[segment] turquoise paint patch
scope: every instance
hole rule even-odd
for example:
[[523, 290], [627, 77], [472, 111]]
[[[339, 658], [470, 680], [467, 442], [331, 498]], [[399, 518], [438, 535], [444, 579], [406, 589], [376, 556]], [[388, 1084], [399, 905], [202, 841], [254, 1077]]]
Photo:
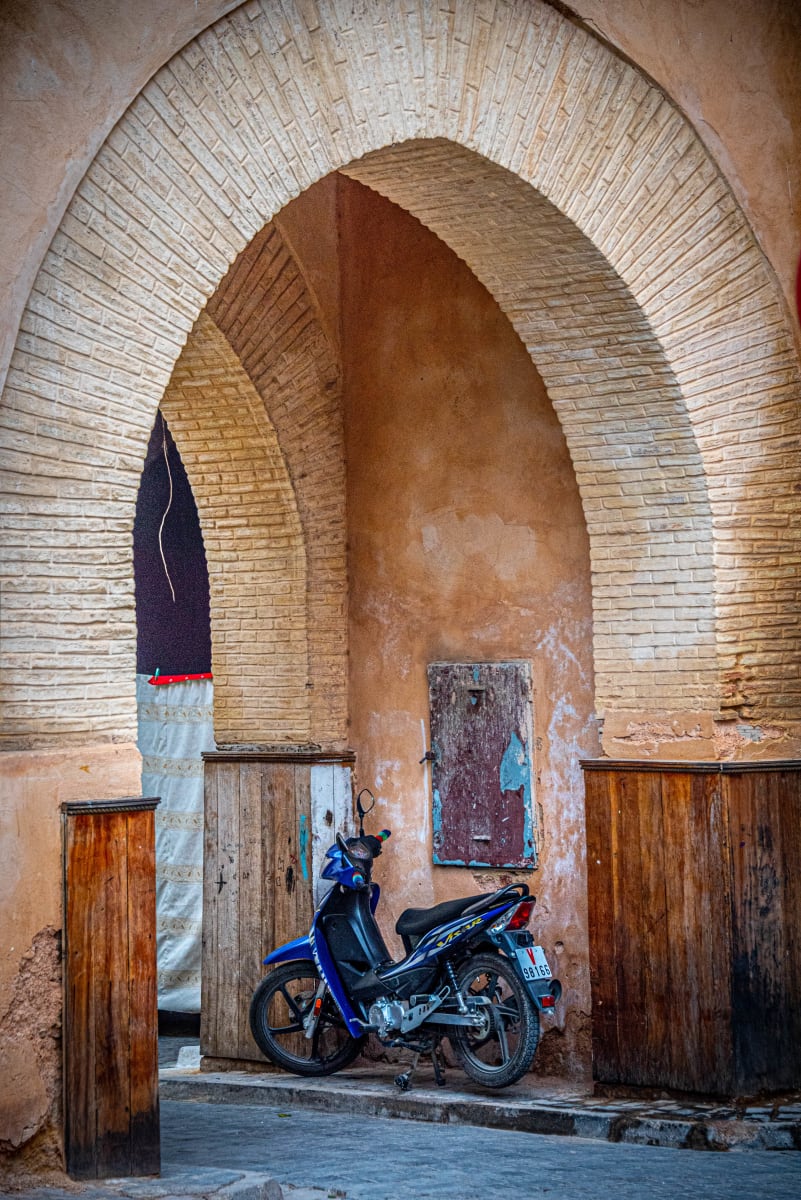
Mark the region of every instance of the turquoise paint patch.
[[531, 783], [531, 766], [527, 748], [521, 741], [514, 730], [500, 764], [500, 793], [523, 791], [524, 825], [524, 851], [536, 863], [536, 854], [534, 838]]
[[501, 792], [517, 791], [522, 787], [524, 791], [524, 800], [530, 803], [531, 783], [530, 765], [527, 752], [515, 731], [511, 733], [509, 744], [504, 753], [500, 766], [500, 784]]
[[299, 828], [299, 856], [303, 879], [308, 882], [309, 876], [309, 866], [308, 862], [309, 844], [309, 835], [308, 822], [306, 814], [301, 814]]

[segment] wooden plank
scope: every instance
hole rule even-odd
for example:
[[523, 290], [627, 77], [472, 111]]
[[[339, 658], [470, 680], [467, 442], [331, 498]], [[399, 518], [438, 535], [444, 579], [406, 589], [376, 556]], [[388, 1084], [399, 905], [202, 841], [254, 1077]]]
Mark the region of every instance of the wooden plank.
[[[308, 764], [275, 763], [264, 766], [273, 832], [274, 889], [273, 893], [274, 945], [278, 946], [307, 932], [311, 917], [311, 885], [304, 880], [300, 851], [301, 816], [310, 821], [310, 802], [308, 796]], [[303, 1052], [302, 1035], [298, 1035], [297, 1053]], [[287, 1039], [287, 1047], [292, 1050], [292, 1039]]]
[[272, 820], [274, 865], [273, 930], [273, 943], [276, 947], [297, 936], [295, 893], [299, 885], [300, 877], [297, 847], [296, 804], [295, 793], [295, 765], [291, 763], [276, 763], [265, 767], [269, 805]]
[[156, 799], [66, 802], [64, 847], [65, 925], [65, 1010], [64, 1041], [65, 1157], [68, 1173], [78, 1179], [148, 1174], [158, 1169], [157, 1016], [155, 965], [155, 847], [153, 812]]
[[130, 812], [127, 817], [128, 877], [128, 985], [130, 1000], [130, 1097], [131, 1173], [138, 1176], [159, 1174], [160, 1168], [160, 1125], [158, 1079], [158, 1012], [156, 944], [155, 827], [154, 812]]
[[737, 1088], [749, 1094], [762, 1089], [791, 1088], [801, 1085], [801, 1052], [799, 1048], [799, 980], [796, 931], [801, 914], [797, 884], [788, 878], [801, 870], [798, 852], [798, 773], [765, 773], [756, 771], [728, 776], [734, 874], [732, 1004], [732, 1016]]
[[617, 933], [615, 895], [615, 884], [612, 805], [617, 803], [610, 789], [611, 776], [607, 773], [595, 773], [585, 776], [588, 879], [588, 910], [590, 973], [592, 996], [593, 1073], [598, 1082], [619, 1083], [618, 1013], [615, 941]]
[[638, 792], [639, 814], [639, 843], [627, 847], [626, 869], [628, 874], [632, 858], [638, 855], [641, 864], [640, 917], [641, 934], [640, 947], [640, 967], [645, 1040], [636, 1049], [636, 1059], [643, 1081], [650, 1084], [669, 1074], [670, 1026], [675, 1014], [672, 1008], [668, 964], [668, 932], [669, 918], [666, 899], [666, 871], [663, 808], [668, 780], [663, 776], [640, 776], [641, 787]]
[[801, 1089], [801, 770], [796, 763], [792, 770], [785, 772], [778, 786], [780, 790], [780, 826], [783, 851], [781, 872], [785, 943], [785, 968], [782, 974], [785, 1019], [783, 1023], [783, 1048], [787, 1086], [793, 1089]]
[[201, 755], [203, 762], [242, 762], [330, 764], [352, 764], [355, 760], [355, 753], [351, 750], [330, 752], [286, 746], [278, 749], [244, 749], [205, 751]]
[[95, 822], [87, 816], [77, 816], [66, 821], [65, 842], [65, 1005], [64, 1028], [65, 1054], [65, 1159], [68, 1173], [76, 1179], [97, 1177], [96, 1137], [97, 1131], [95, 1044], [95, 993], [91, 951], [94, 906], [91, 902], [95, 860]]
[[615, 943], [618, 1013], [618, 1040], [622, 1078], [634, 1084], [651, 1082], [644, 1053], [648, 1047], [647, 981], [645, 972], [646, 926], [649, 915], [643, 904], [647, 888], [647, 876], [641, 853], [643, 842], [641, 819], [644, 807], [659, 802], [660, 776], [621, 774], [615, 778], [618, 798], [617, 825], [617, 853], [614, 861], [616, 896], [616, 922], [619, 931]]
[[201, 1011], [200, 1050], [202, 1055], [216, 1055], [217, 1001], [217, 917], [216, 904], [217, 894], [218, 792], [219, 766], [206, 764], [204, 771], [204, 831], [201, 972]]
[[241, 959], [240, 940], [240, 799], [241, 773], [239, 763], [221, 764], [218, 774], [218, 812], [217, 817], [218, 839], [214, 881], [217, 942], [216, 1040], [214, 1054], [221, 1057], [237, 1058], [239, 1046], [239, 998], [238, 979]]
[[128, 944], [127, 814], [119, 813], [98, 818], [101, 835], [95, 842], [95, 859], [97, 904], [94, 909], [91, 951], [96, 997], [94, 1035], [96, 1049], [97, 1173], [99, 1177], [130, 1174], [132, 1169], [130, 1137], [130, 1014]]
[[311, 764], [298, 764], [295, 768], [294, 793], [294, 809], [298, 866], [299, 875], [298, 884], [294, 892], [294, 913], [292, 921], [293, 931], [291, 937], [297, 937], [306, 933], [310, 927], [313, 916], [313, 844], [311, 794]]
[[263, 907], [263, 858], [265, 841], [262, 820], [262, 765], [258, 763], [241, 763], [240, 768], [240, 811], [239, 892], [240, 915], [239, 920], [240, 956], [237, 984], [238, 1034], [238, 1057], [245, 1059], [264, 1059], [252, 1038], [249, 1025], [249, 1009], [251, 997], [263, 974], [261, 961], [264, 956], [262, 948], [264, 916]]
[[[275, 862], [275, 835], [274, 794], [269, 772], [262, 769], [259, 774], [261, 805], [261, 840], [262, 844], [261, 865], [261, 930], [259, 946], [261, 960], [276, 947], [275, 934], [275, 926], [274, 897], [276, 885]], [[260, 964], [260, 978], [265, 974], [265, 968]]]
[[658, 1084], [686, 1091], [726, 1091], [730, 1084], [732, 1056], [729, 984], [730, 943], [730, 879], [726, 808], [721, 792], [721, 776], [711, 773], [706, 775], [690, 773], [663, 775], [663, 804], [668, 942], [665, 969], [669, 985], [666, 1037], [668, 1055], [664, 1070], [657, 1078]]

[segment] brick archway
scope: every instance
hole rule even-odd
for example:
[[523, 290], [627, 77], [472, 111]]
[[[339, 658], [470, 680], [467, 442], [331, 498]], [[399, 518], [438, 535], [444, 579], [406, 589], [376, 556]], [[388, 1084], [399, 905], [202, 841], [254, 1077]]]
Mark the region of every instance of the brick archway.
[[198, 508], [209, 567], [210, 602], [215, 683], [215, 732], [218, 742], [247, 742], [261, 737], [278, 742], [305, 742], [310, 736], [307, 682], [309, 673], [306, 601], [307, 569], [304, 540], [295, 497], [274, 429], [250, 380], [229, 343], [205, 312], [198, 320], [179, 359], [161, 406], [179, 447]]
[[[5, 556], [15, 574], [6, 592], [9, 690], [5, 726], [10, 745], [129, 736], [134, 724], [132, 570], [125, 549], [143, 451], [155, 411], [189, 331], [236, 256], [291, 198], [333, 170], [345, 169], [403, 203], [450, 241], [496, 295], [523, 336], [559, 407], [591, 527], [600, 710], [728, 709], [745, 719], [798, 719], [799, 698], [789, 677], [800, 629], [787, 613], [798, 565], [797, 365], [777, 285], [732, 195], [693, 131], [662, 94], [634, 69], [543, 3], [498, 2], [488, 22], [470, 5], [372, 3], [356, 11], [344, 0], [278, 7], [267, 0], [243, 6], [200, 35], [152, 79], [105, 142], [72, 201], [31, 292], [3, 398], [12, 431], [10, 483], [12, 512]], [[89, 655], [77, 592], [87, 571], [106, 584], [95, 605]], [[549, 255], [566, 256], [577, 288], [560, 299], [546, 296]], [[64, 688], [80, 674], [80, 694], [65, 712]], [[465, 206], [465, 162], [480, 191]], [[634, 452], [642, 456], [643, 471], [623, 469]], [[647, 598], [654, 617], [639, 620]]]

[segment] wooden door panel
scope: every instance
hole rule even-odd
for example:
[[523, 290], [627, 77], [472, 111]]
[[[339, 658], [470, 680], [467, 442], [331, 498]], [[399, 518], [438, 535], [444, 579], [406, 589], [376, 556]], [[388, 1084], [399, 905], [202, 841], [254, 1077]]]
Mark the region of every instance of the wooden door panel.
[[155, 831], [153, 813], [158, 800], [133, 800], [73, 802], [64, 805], [65, 973], [64, 1048], [65, 1155], [68, 1174], [77, 1179], [157, 1174], [160, 1162], [158, 1088], [155, 874]]
[[[346, 825], [343, 809], [347, 790], [347, 817], [350, 821], [352, 803], [349, 780], [346, 790], [336, 775], [348, 774], [352, 755], [330, 756], [308, 752], [232, 751], [205, 754], [205, 805], [201, 1052], [207, 1058], [266, 1062], [251, 1036], [248, 1011], [253, 992], [265, 973], [262, 960], [271, 949], [308, 932], [314, 909], [315, 835], [319, 823], [327, 824], [327, 846], [333, 842], [336, 829]], [[320, 803], [312, 805], [312, 792]]]
[[794, 1089], [801, 1084], [801, 763], [655, 763], [596, 760], [585, 762], [594, 1074], [599, 1081], [725, 1095]]

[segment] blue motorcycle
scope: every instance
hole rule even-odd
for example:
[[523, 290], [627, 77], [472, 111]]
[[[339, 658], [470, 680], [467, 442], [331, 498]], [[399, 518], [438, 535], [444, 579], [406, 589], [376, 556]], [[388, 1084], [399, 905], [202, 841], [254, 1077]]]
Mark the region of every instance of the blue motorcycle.
[[[376, 836], [364, 835], [364, 817], [372, 808], [375, 798], [366, 789], [358, 796], [359, 836], [346, 839], [337, 833], [336, 844], [328, 850], [322, 876], [334, 883], [316, 910], [309, 933], [276, 949], [262, 961], [274, 968], [255, 990], [250, 1007], [250, 1025], [256, 1043], [267, 1058], [280, 1067], [303, 1076], [323, 1076], [340, 1070], [356, 1060], [371, 1033], [385, 1046], [406, 1048], [415, 1054], [411, 1070], [395, 1078], [396, 1085], [406, 1091], [420, 1054], [431, 1055], [438, 1084], [444, 1083], [441, 1041], [447, 1037], [458, 1062], [472, 1080], [495, 1089], [515, 1083], [529, 1070], [539, 1042], [541, 1010], [551, 1010], [561, 995], [561, 983], [553, 978], [544, 953], [527, 928], [535, 901], [525, 883], [515, 883], [495, 891], [403, 912], [396, 924], [406, 955], [399, 961], [392, 960], [374, 916], [381, 891], [371, 878], [372, 867], [390, 833], [385, 829]], [[362, 796], [373, 802], [365, 809]]]

